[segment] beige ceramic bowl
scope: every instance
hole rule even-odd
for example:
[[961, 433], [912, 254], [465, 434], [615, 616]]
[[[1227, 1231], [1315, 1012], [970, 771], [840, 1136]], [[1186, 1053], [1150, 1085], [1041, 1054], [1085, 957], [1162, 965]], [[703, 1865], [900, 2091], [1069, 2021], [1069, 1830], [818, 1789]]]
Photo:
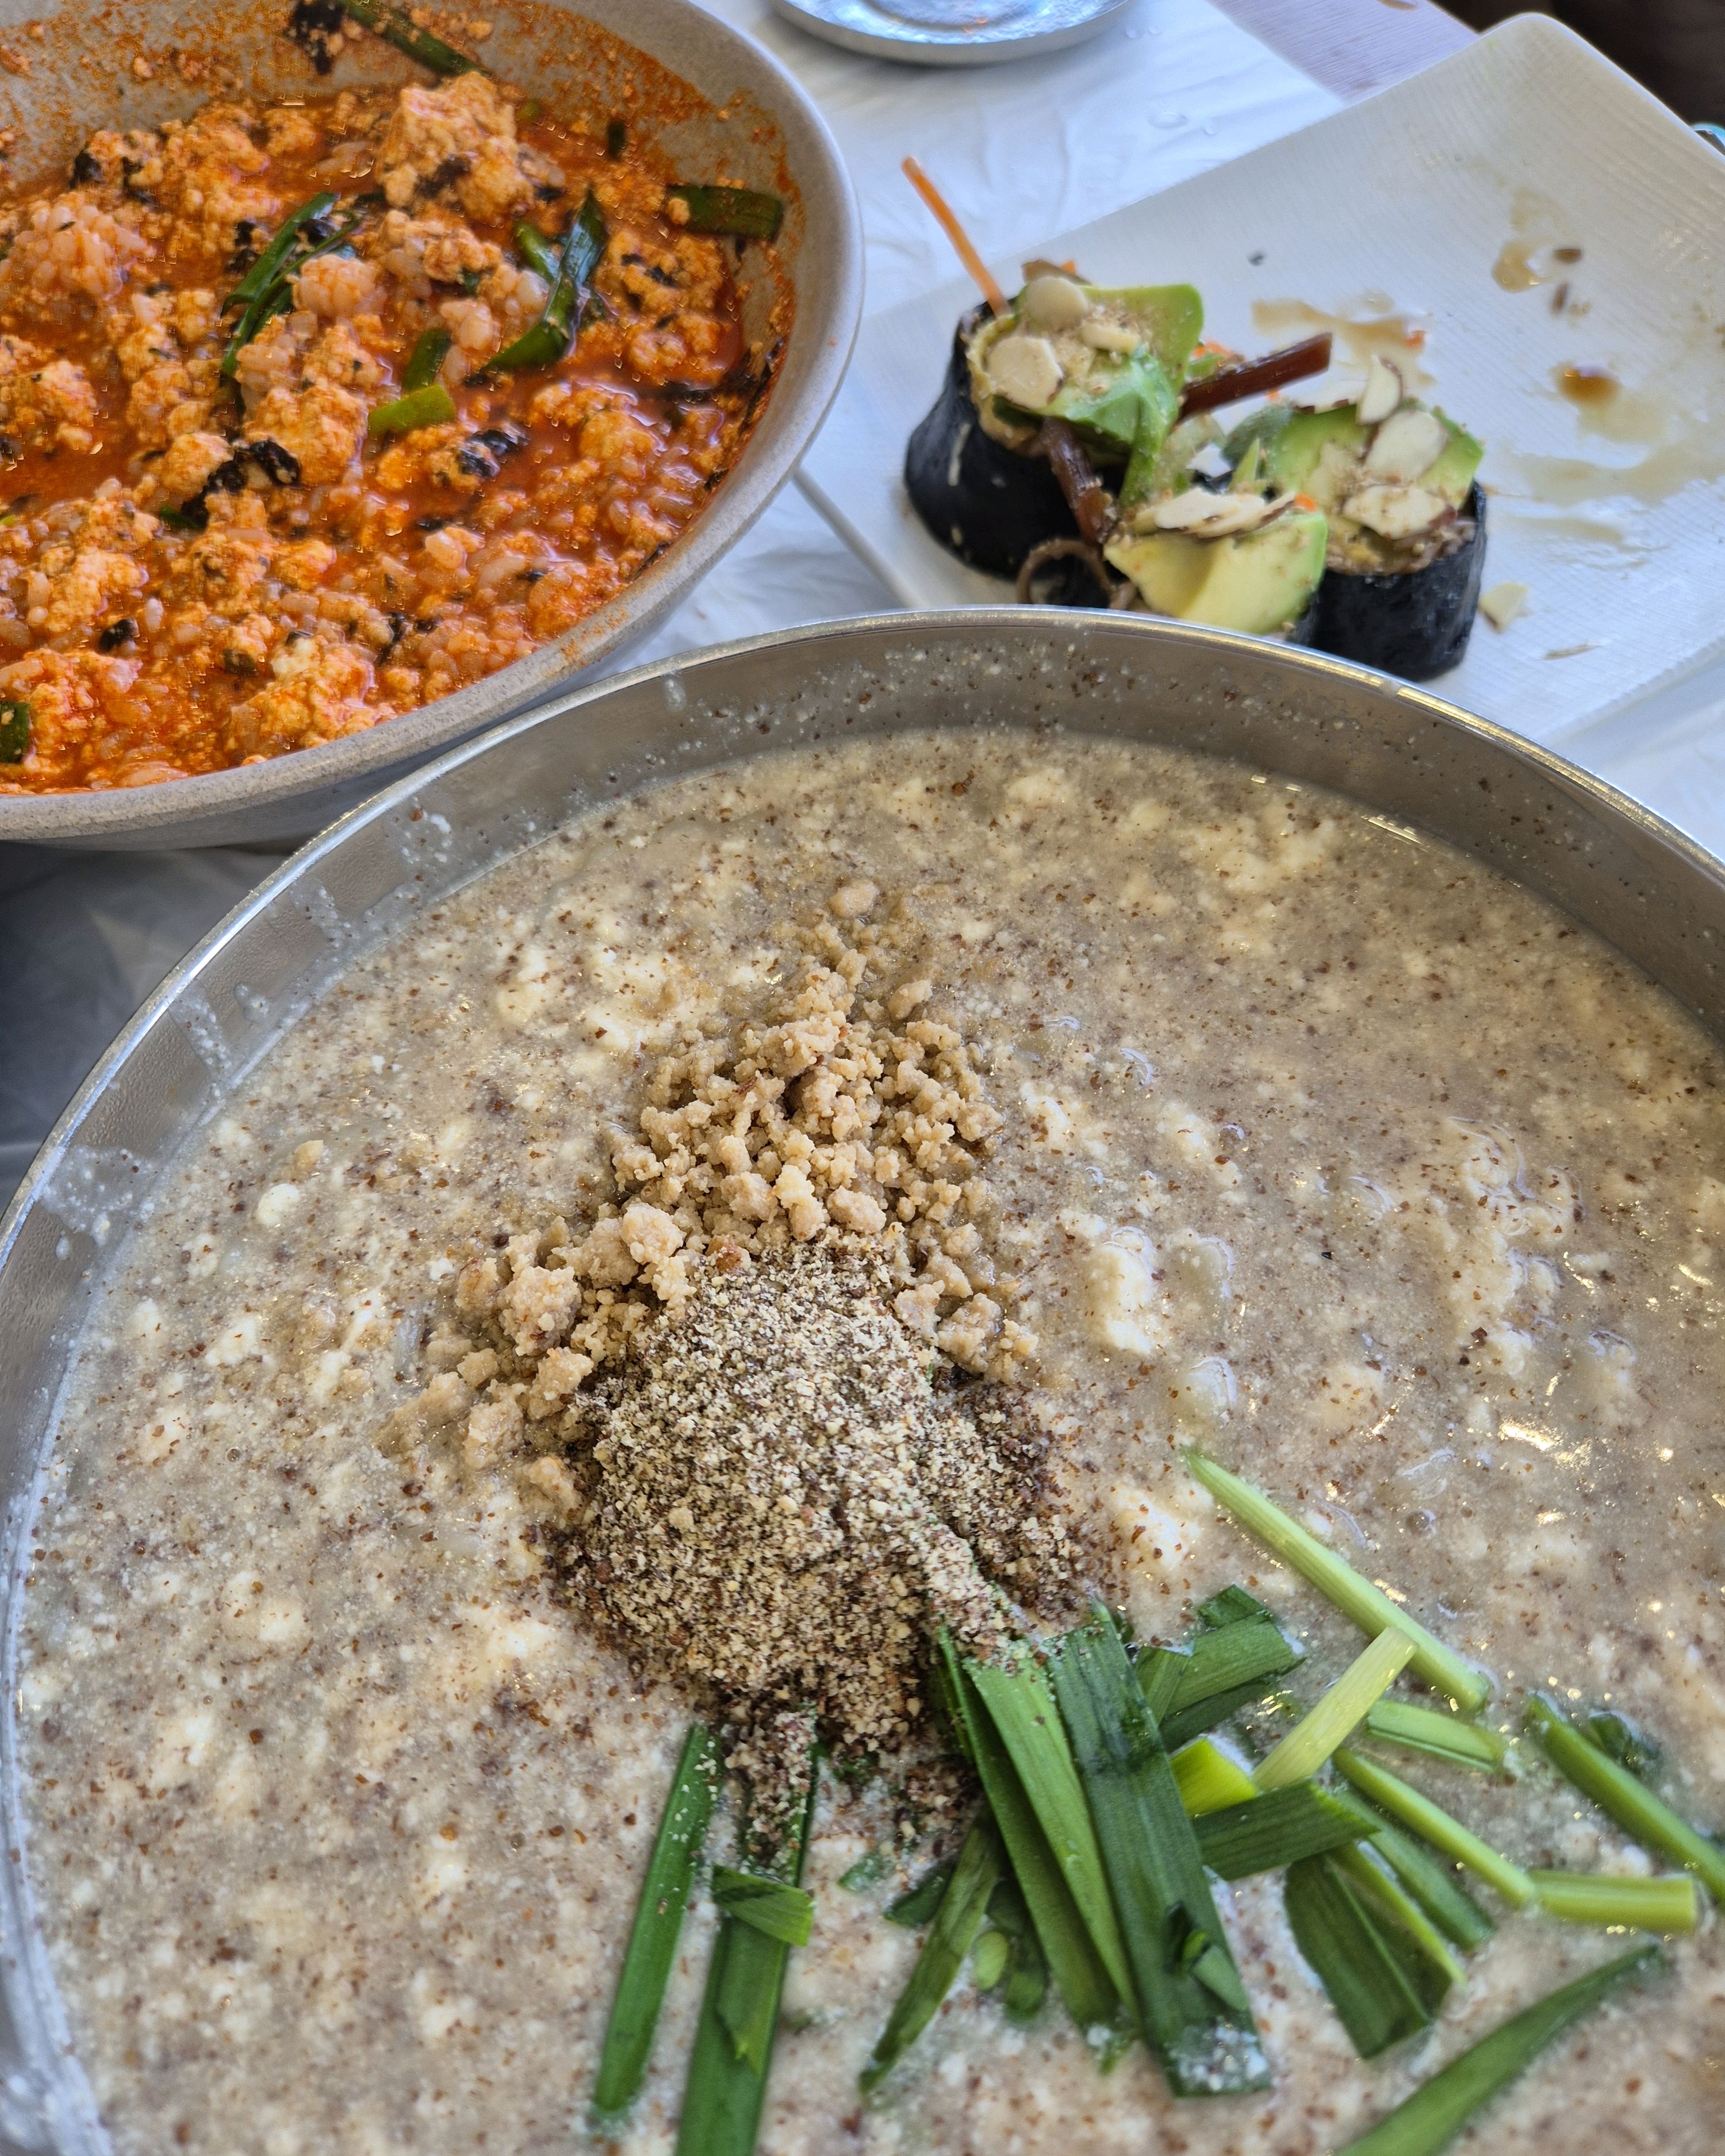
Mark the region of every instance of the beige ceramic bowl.
[[[773, 261], [752, 244], [741, 259], [745, 323], [761, 321], [784, 285], [795, 310], [778, 381], [738, 462], [697, 521], [629, 587], [557, 641], [469, 688], [359, 735], [249, 767], [130, 790], [0, 798], [0, 840], [127, 849], [239, 843], [307, 835], [432, 755], [618, 658], [679, 603], [760, 513], [793, 471], [826, 412], [848, 360], [861, 305], [863, 248], [855, 201], [835, 144], [818, 112], [773, 59], [689, 0], [485, 0], [494, 31], [482, 49], [491, 70], [564, 110], [629, 109], [683, 172], [719, 174], [785, 194], [788, 208]], [[224, 76], [257, 96], [321, 95], [344, 85], [417, 79], [411, 64], [369, 38], [322, 78], [284, 31], [286, 0], [0, 0], [0, 123], [18, 138], [6, 169], [14, 187], [64, 175], [76, 149], [96, 128], [151, 126], [193, 110]]]

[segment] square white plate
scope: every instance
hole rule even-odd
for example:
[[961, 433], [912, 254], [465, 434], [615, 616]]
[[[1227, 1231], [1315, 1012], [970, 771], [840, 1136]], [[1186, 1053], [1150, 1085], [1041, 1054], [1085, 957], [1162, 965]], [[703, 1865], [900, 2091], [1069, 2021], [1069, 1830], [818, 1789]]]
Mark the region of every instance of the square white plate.
[[[1599, 720], [1725, 649], [1725, 159], [1579, 38], [1547, 17], [1516, 18], [1423, 74], [1294, 134], [1081, 228], [1050, 236], [1037, 251], [1107, 284], [1191, 280], [1204, 295], [1207, 334], [1243, 351], [1260, 352], [1305, 333], [1283, 302], [1354, 321], [1399, 315], [1425, 334], [1416, 356], [1431, 397], [1484, 440], [1490, 503], [1486, 583], [1526, 583], [1527, 608], [1505, 632], [1480, 621], [1462, 665], [1432, 685], [1438, 693], [1543, 742]], [[909, 506], [900, 477], [905, 444], [940, 384], [955, 321], [975, 293], [960, 279], [867, 319], [839, 400], [804, 461], [800, 484], [832, 523], [907, 606], [998, 603], [1009, 588], [965, 568], [929, 536]], [[1604, 367], [1624, 385], [1609, 403], [1581, 407], [1559, 392], [1562, 369]], [[1522, 259], [1547, 281], [1512, 290]], [[1018, 282], [1017, 264], [999, 264], [1008, 290]]]

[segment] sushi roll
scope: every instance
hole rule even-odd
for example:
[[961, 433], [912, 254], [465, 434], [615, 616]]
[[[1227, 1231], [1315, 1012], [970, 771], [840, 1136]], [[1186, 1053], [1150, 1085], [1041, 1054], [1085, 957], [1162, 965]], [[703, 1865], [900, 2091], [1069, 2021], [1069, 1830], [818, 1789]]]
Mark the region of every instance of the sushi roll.
[[1325, 570], [1328, 526], [1322, 513], [1289, 493], [1267, 499], [1250, 486], [1219, 492], [1190, 484], [1159, 495], [1127, 515], [1104, 550], [1107, 563], [1127, 580], [1145, 610], [1190, 622], [1303, 643], [1309, 641], [1315, 621], [1314, 600]]
[[1481, 586], [1486, 542], [1486, 504], [1476, 479], [1482, 445], [1445, 414], [1409, 397], [1394, 366], [1374, 357], [1358, 400], [1321, 410], [1269, 405], [1240, 424], [1224, 446], [1236, 477], [1279, 495], [1293, 493], [1315, 506], [1328, 522], [1325, 566], [1317, 598], [1312, 638], [1316, 648], [1416, 680], [1430, 680], [1457, 665], [1466, 649]]

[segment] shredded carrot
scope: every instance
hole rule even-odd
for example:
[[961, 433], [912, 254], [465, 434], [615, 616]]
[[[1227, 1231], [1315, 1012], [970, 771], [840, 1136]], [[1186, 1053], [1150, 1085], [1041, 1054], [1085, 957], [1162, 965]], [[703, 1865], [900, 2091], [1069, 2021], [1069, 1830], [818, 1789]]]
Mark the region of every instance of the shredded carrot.
[[1239, 360], [1241, 356], [1237, 351], [1219, 342], [1205, 340], [1199, 342], [1194, 348], [1194, 357], [1215, 357], [1225, 360]]
[[1296, 493], [1295, 506], [1299, 509], [1308, 511], [1317, 510], [1317, 505], [1313, 499], [1302, 491]]
[[914, 157], [905, 157], [901, 169], [946, 234], [965, 268], [982, 291], [992, 313], [1002, 316], [1009, 308], [1006, 295], [981, 258], [957, 218]]

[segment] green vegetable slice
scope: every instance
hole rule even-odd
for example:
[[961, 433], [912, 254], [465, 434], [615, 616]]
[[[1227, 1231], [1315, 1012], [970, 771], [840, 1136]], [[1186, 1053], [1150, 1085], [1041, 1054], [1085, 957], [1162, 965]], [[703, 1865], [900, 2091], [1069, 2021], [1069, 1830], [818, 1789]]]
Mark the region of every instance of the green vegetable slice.
[[1408, 1949], [1378, 1922], [1368, 1902], [1331, 1855], [1312, 1856], [1290, 1867], [1284, 1883], [1284, 1906], [1297, 1947], [1330, 1999], [1360, 2056], [1370, 2058], [1430, 2025], [1433, 2016], [1411, 1977]]
[[667, 201], [680, 201], [687, 207], [686, 228], [702, 233], [728, 234], [770, 242], [778, 237], [785, 209], [782, 198], [773, 194], [726, 185], [680, 184], [667, 189]]
[[[690, 2063], [676, 2144], [676, 2156], [752, 2156], [757, 2138], [790, 1947], [726, 1912], [720, 1917]], [[792, 1886], [801, 1886], [816, 1792], [815, 1767], [811, 1758], [807, 1794], [797, 1824], [780, 1853], [778, 1871]]]
[[372, 408], [367, 418], [367, 434], [372, 436], [407, 433], [427, 427], [449, 423], [457, 418], [457, 408], [448, 388], [435, 381], [382, 405]]
[[1613, 1961], [1554, 1992], [1510, 2020], [1457, 2057], [1368, 2131], [1347, 2145], [1339, 2156], [1437, 2156], [1487, 2102], [1521, 2073], [1545, 2046], [1628, 1980], [1666, 1965], [1659, 1948], [1648, 1945]]
[[688, 1733], [669, 1792], [646, 1871], [612, 2008], [593, 2101], [595, 2113], [613, 2118], [626, 2110], [639, 2092], [647, 2066], [698, 1858], [710, 1822], [718, 1768], [714, 1739], [704, 1725], [696, 1724]]
[[916, 1962], [860, 2078], [865, 2094], [875, 2089], [928, 2024], [949, 1991], [983, 1925], [993, 1894], [1003, 1874], [1005, 1859], [1000, 1835], [986, 1814], [972, 1826], [951, 1873]]
[[1365, 1731], [1379, 1741], [1439, 1758], [1453, 1764], [1489, 1772], [1502, 1768], [1511, 1750], [1509, 1741], [1497, 1732], [1452, 1715], [1401, 1701], [1385, 1698], [1373, 1706], [1365, 1718]]
[[1277, 1743], [1254, 1772], [1257, 1789], [1266, 1793], [1310, 1778], [1333, 1754], [1414, 1656], [1414, 1642], [1400, 1632], [1387, 1630], [1373, 1640], [1288, 1734]]
[[911, 1928], [919, 1928], [931, 1922], [938, 1908], [954, 1868], [954, 1861], [947, 1860], [933, 1866], [922, 1878], [889, 1905], [885, 1913], [888, 1921]]
[[1492, 1920], [1468, 1894], [1455, 1877], [1453, 1867], [1443, 1862], [1424, 1844], [1408, 1834], [1374, 1807], [1371, 1807], [1375, 1824], [1372, 1845], [1408, 1894], [1449, 1939], [1465, 1950], [1472, 1950], [1491, 1937], [1495, 1928]]
[[239, 304], [244, 310], [218, 370], [225, 380], [235, 377], [239, 354], [271, 318], [292, 310], [292, 282], [311, 261], [344, 246], [382, 197], [363, 196], [352, 198], [346, 220], [318, 242], [300, 250], [298, 245], [308, 224], [327, 215], [340, 198], [328, 192], [313, 198], [291, 213], [223, 304], [223, 313]]
[[1379, 1823], [1368, 1809], [1345, 1794], [1327, 1791], [1308, 1780], [1204, 1815], [1196, 1823], [1197, 1846], [1204, 1864], [1219, 1876], [1230, 1881], [1286, 1866], [1306, 1858], [1374, 1835]]
[[1170, 1761], [1112, 1622], [1102, 1613], [1066, 1637], [1051, 1661], [1053, 1692], [1065, 1719], [1143, 2025], [1175, 2095], [1213, 2095], [1267, 2087], [1270, 2076], [1248, 1999], [1212, 1897], [1193, 1826], [1183, 1808]]
[[1384, 1591], [1369, 1582], [1255, 1488], [1194, 1447], [1183, 1455], [1193, 1475], [1240, 1523], [1316, 1587], [1343, 1614], [1373, 1637], [1393, 1627], [1414, 1640], [1415, 1651], [1410, 1666], [1423, 1681], [1457, 1703], [1464, 1712], [1476, 1712], [1490, 1697], [1491, 1686], [1485, 1676], [1406, 1614]]
[[1335, 1766], [1356, 1789], [1443, 1853], [1482, 1877], [1516, 1907], [1525, 1907], [1536, 1897], [1532, 1880], [1522, 1868], [1497, 1851], [1433, 1802], [1384, 1768], [1343, 1748], [1335, 1753]]
[[1334, 1851], [1331, 1860], [1366, 1902], [1381, 1927], [1394, 1933], [1408, 1956], [1407, 1964], [1414, 1988], [1434, 2013], [1453, 1985], [1465, 1979], [1466, 1967], [1418, 1903], [1408, 1895], [1373, 1844], [1361, 1841]]
[[870, 1851], [846, 1870], [839, 1877], [838, 1885], [847, 1892], [861, 1893], [886, 1877], [895, 1867], [896, 1859], [891, 1845], [882, 1845]]
[[14, 698], [0, 699], [0, 764], [18, 764], [23, 761], [30, 744], [33, 720], [32, 708], [27, 700]]
[[223, 302], [223, 312], [237, 306], [245, 308], [261, 297], [276, 281], [300, 231], [306, 224], [324, 217], [336, 207], [340, 197], [331, 190], [316, 194], [289, 213]]
[[559, 274], [560, 250], [558, 244], [549, 239], [530, 221], [524, 220], [515, 227], [514, 236], [517, 250], [526, 264], [553, 285]]
[[1005, 1933], [990, 1928], [979, 1933], [971, 1957], [972, 1981], [979, 1992], [986, 1993], [998, 1988], [1006, 1974], [1012, 1957], [1012, 1942]]
[[608, 230], [596, 194], [589, 188], [580, 211], [562, 243], [551, 290], [538, 320], [487, 363], [490, 367], [511, 370], [553, 366], [565, 356], [571, 346], [591, 280], [608, 243]]
[[1700, 1921], [1701, 1904], [1698, 1881], [1688, 1872], [1651, 1878], [1579, 1874], [1540, 1869], [1529, 1873], [1538, 1897], [1538, 1906], [1547, 1914], [1563, 1921], [1608, 1927], [1622, 1927], [1666, 1934], [1694, 1931]]
[[1172, 1758], [1171, 1764], [1184, 1808], [1194, 1818], [1247, 1801], [1259, 1794], [1251, 1774], [1207, 1738], [1201, 1738], [1185, 1746]]
[[1715, 1901], [1725, 1906], [1725, 1850], [1699, 1832], [1645, 1786], [1630, 1771], [1576, 1728], [1551, 1701], [1536, 1693], [1527, 1701], [1526, 1724], [1560, 1773], [1645, 1847], [1656, 1850], [1698, 1876]]
[[405, 394], [428, 388], [436, 381], [453, 342], [452, 331], [440, 322], [427, 327], [416, 341], [403, 372], [401, 388]]
[[429, 31], [419, 28], [406, 15], [391, 6], [376, 4], [376, 0], [339, 0], [342, 8], [350, 18], [440, 77], [449, 78], [468, 72], [484, 72], [479, 62], [453, 48]]
[[[1300, 1657], [1267, 1613], [1241, 1589], [1229, 1589], [1228, 1594], [1239, 1594], [1250, 1611], [1239, 1610], [1219, 1622], [1210, 1617], [1186, 1655], [1164, 1649], [1141, 1657], [1137, 1667], [1140, 1683], [1168, 1748], [1173, 1751], [1225, 1720], [1242, 1707], [1263, 1696], [1266, 1681], [1292, 1669]], [[1199, 1613], [1224, 1606], [1219, 1596]]]
[[1002, 1876], [991, 1896], [988, 1908], [988, 1922], [1005, 1933], [1011, 1943], [1011, 1954], [1001, 2000], [1008, 2018], [1019, 2024], [1029, 2022], [1039, 2012], [1048, 1987], [1048, 1967], [1021, 1891], [1010, 1872]]
[[1106, 2054], [1111, 2051], [1128, 2025], [1128, 2011], [1099, 1953], [1006, 1748], [964, 1671], [950, 1640], [942, 1636], [937, 1688], [948, 1697], [966, 1755], [974, 1763], [1051, 1977], [1076, 2025]]
[[793, 1947], [807, 1945], [812, 1931], [813, 1898], [807, 1892], [779, 1879], [717, 1865], [711, 1873], [711, 1893], [718, 1908], [768, 1938]]

